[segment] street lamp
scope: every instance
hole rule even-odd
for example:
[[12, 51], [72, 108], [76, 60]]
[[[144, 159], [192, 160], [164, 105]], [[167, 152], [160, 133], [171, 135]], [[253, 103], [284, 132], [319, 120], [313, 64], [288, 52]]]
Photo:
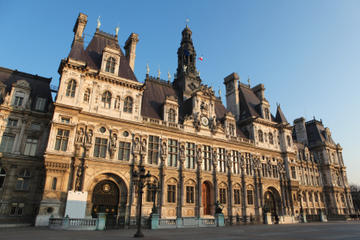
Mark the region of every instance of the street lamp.
[[134, 171], [132, 177], [133, 175], [133, 178], [134, 182], [138, 189], [138, 199], [137, 206], [138, 210], [137, 221], [137, 231], [134, 236], [135, 237], [144, 237], [143, 233], [141, 232], [141, 228], [142, 208], [142, 199], [143, 189], [145, 186], [145, 181], [151, 177], [151, 175], [149, 171], [145, 175], [145, 169], [143, 166], [139, 166], [138, 169], [140, 171]]
[[155, 180], [151, 183], [148, 183], [148, 189], [152, 194], [153, 206], [152, 210], [152, 214], [158, 214], [158, 208], [156, 206], [156, 195], [157, 193], [160, 189], [160, 184], [158, 184]]

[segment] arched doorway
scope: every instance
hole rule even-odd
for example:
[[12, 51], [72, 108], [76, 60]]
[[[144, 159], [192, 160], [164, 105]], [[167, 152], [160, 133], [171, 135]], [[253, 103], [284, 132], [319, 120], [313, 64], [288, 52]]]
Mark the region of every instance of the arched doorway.
[[113, 181], [109, 180], [104, 180], [100, 182], [94, 187], [92, 202], [93, 204], [92, 215], [95, 216], [99, 213], [105, 213], [108, 215], [117, 215], [117, 213], [119, 202], [119, 189], [118, 187]]
[[273, 223], [279, 223], [279, 216], [281, 212], [281, 200], [280, 196], [278, 192], [275, 188], [268, 188], [264, 195], [264, 203], [263, 210], [264, 216], [266, 213], [270, 213], [272, 218]]
[[210, 182], [206, 181], [202, 183], [202, 200], [203, 214], [206, 215], [212, 215], [212, 207], [214, 204], [213, 202], [212, 185]]

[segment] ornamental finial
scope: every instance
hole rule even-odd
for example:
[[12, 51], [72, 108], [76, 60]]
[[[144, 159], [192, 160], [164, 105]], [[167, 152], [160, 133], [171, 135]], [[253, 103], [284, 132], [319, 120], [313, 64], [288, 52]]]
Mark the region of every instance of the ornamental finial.
[[161, 72], [160, 71], [160, 66], [158, 69], [158, 78], [160, 79]]
[[117, 37], [118, 36], [119, 28], [119, 24], [115, 29], [115, 36]]
[[146, 66], [146, 74], [149, 75], [150, 69], [148, 63]]

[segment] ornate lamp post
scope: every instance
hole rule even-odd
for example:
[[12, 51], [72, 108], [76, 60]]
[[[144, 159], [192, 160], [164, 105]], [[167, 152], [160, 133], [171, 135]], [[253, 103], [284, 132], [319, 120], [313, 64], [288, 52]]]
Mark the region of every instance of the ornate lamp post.
[[153, 214], [158, 214], [158, 208], [156, 206], [156, 194], [159, 192], [160, 188], [160, 184], [158, 183], [154, 180], [152, 183], [148, 183], [148, 187], [149, 191], [153, 192], [152, 193], [153, 204], [152, 213]]
[[142, 208], [142, 200], [143, 188], [144, 188], [146, 184], [145, 185], [146, 180], [150, 178], [151, 176], [150, 172], [148, 171], [149, 172], [145, 174], [145, 169], [143, 166], [139, 166], [138, 169], [140, 171], [134, 171], [133, 176], [134, 182], [138, 189], [138, 199], [137, 206], [138, 210], [137, 214], [137, 231], [134, 236], [135, 237], [144, 237], [143, 233], [141, 232], [141, 228]]

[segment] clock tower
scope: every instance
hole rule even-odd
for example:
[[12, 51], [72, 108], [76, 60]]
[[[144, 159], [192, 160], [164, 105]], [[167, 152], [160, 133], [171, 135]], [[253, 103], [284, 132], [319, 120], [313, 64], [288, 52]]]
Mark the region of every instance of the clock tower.
[[174, 81], [174, 85], [178, 92], [179, 100], [185, 100], [191, 97], [191, 94], [200, 87], [201, 81], [199, 74], [196, 68], [196, 52], [194, 48], [191, 36], [192, 32], [187, 25], [182, 32], [182, 37], [181, 44], [177, 52], [178, 56], [178, 62], [177, 73]]

